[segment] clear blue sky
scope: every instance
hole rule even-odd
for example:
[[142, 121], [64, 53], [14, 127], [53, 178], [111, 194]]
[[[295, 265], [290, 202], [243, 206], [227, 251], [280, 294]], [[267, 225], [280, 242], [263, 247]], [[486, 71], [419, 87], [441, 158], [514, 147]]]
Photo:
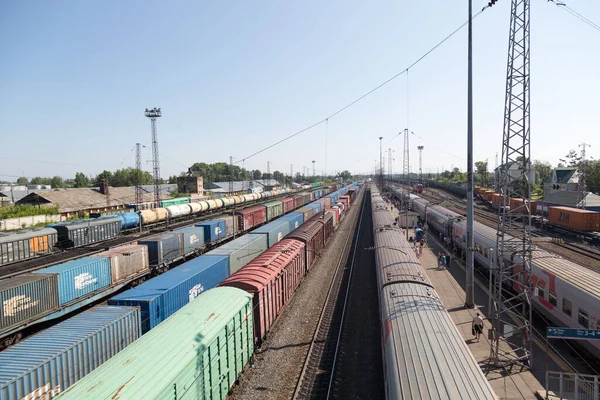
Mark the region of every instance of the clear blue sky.
[[[73, 177], [77, 170], [90, 174], [134, 165], [133, 145], [138, 141], [148, 146], [143, 160], [150, 160], [150, 123], [142, 114], [146, 107], [162, 107], [163, 117], [158, 121], [162, 177], [177, 174], [194, 162], [228, 161], [230, 155], [240, 159], [323, 118], [405, 68], [467, 19], [467, 1], [438, 2], [378, 1], [240, 1], [236, 2], [178, 1], [83, 1], [2, 2], [0, 6], [0, 110], [0, 180], [14, 180], [10, 175]], [[466, 28], [409, 71], [409, 112], [407, 121], [407, 81], [404, 75], [329, 121], [327, 170], [371, 171], [378, 156], [378, 135], [387, 140], [406, 127], [422, 138], [411, 137], [411, 169], [418, 168], [417, 145], [424, 145], [423, 170], [466, 168]], [[553, 162], [583, 141], [592, 145], [589, 154], [600, 158], [600, 116], [598, 98], [600, 91], [600, 33], [547, 1], [532, 1], [531, 77], [532, 157]], [[501, 0], [474, 21], [475, 161], [489, 158], [490, 166], [501, 145], [510, 1]], [[245, 162], [245, 167], [266, 170], [266, 160], [272, 161], [272, 170], [297, 171], [315, 160], [317, 171], [324, 169], [324, 124]], [[566, 1], [569, 6], [600, 24], [600, 2], [590, 0]], [[387, 145], [395, 150], [394, 170], [401, 170], [402, 141], [399, 137]], [[480, 10], [488, 1], [475, 0], [474, 9]]]

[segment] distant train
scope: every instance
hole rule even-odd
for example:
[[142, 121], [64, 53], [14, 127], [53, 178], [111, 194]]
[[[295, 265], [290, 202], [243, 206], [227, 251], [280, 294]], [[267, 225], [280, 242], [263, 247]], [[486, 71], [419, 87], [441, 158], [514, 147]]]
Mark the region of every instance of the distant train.
[[[173, 221], [208, 212], [213, 212], [238, 206], [260, 200], [319, 187], [320, 183], [306, 184], [298, 189], [282, 189], [209, 200], [193, 201], [188, 197], [162, 200], [160, 208], [152, 208], [153, 203], [143, 203], [139, 208], [135, 205], [129, 205], [135, 212], [103, 216], [96, 218], [52, 224], [44, 228], [31, 229], [21, 231], [0, 233], [0, 266], [27, 260], [54, 252], [58, 249], [65, 249], [84, 246], [116, 238], [123, 232], [145, 226]], [[333, 185], [312, 191], [317, 198], [340, 189], [343, 185]]]
[[[6, 389], [11, 395], [6, 400], [37, 397], [51, 398], [59, 394], [64, 398], [82, 398], [80, 392], [87, 392], [84, 398], [104, 398], [106, 394], [139, 398], [156, 398], [162, 393], [178, 393], [177, 399], [193, 386], [196, 397], [223, 399], [253, 355], [255, 346], [260, 344], [277, 316], [291, 299], [295, 290], [331, 237], [345, 206], [341, 201], [352, 202], [362, 184], [357, 183], [341, 189], [304, 206], [214, 250], [187, 262], [136, 287], [112, 297], [106, 306], [95, 307], [0, 353], [0, 370], [4, 378], [0, 378], [0, 394]], [[162, 368], [137, 372], [157, 362], [161, 363]], [[12, 367], [9, 360], [25, 360], [18, 368]], [[215, 376], [219, 377], [217, 383], [207, 384]], [[100, 386], [95, 383], [99, 376], [104, 381]], [[137, 378], [132, 382], [128, 374], [135, 374]], [[69, 357], [74, 348], [78, 357]], [[212, 236], [216, 225], [209, 225]], [[131, 383], [122, 386], [121, 380]]]

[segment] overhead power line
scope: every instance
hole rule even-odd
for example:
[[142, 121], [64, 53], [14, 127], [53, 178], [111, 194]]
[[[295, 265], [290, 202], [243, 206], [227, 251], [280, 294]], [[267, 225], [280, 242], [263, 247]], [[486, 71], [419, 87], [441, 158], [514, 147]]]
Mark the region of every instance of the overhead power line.
[[552, 0], [548, 0], [548, 2], [550, 2], [554, 4], [566, 12], [567, 12], [586, 24], [600, 32], [600, 25], [597, 24], [581, 14], [568, 6], [566, 3], [560, 1]]
[[[402, 75], [406, 73], [453, 36], [469, 23], [466, 21], [420, 57], [407, 67], [382, 83], [336, 111], [330, 115], [317, 122], [298, 131], [270, 145], [235, 162], [237, 164], [249, 159], [284, 142], [297, 136], [323, 123], [336, 116], [373, 93]], [[489, 4], [473, 16], [473, 20], [477, 17], [486, 9], [490, 7]]]

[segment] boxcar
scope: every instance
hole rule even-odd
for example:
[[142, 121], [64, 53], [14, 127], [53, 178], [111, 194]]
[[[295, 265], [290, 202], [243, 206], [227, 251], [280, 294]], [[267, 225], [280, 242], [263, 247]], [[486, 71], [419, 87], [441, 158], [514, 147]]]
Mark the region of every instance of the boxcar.
[[237, 288], [223, 287], [208, 291], [179, 311], [169, 319], [139, 339], [61, 394], [63, 400], [102, 399], [166, 399], [183, 398], [187, 392], [191, 398], [214, 399], [224, 399], [254, 352], [253, 331], [252, 296]]
[[231, 286], [244, 290], [253, 295], [254, 327], [255, 340], [259, 342], [265, 338], [266, 334], [285, 305], [289, 302], [306, 271], [306, 265], [304, 243], [296, 240], [286, 239], [278, 243], [237, 272], [222, 282], [219, 286]]
[[280, 201], [271, 201], [269, 202], [263, 203], [262, 205], [266, 207], [267, 219], [267, 221], [271, 221], [280, 216], [283, 215], [283, 203]]
[[19, 231], [12, 233], [0, 233], [0, 266], [12, 263], [26, 260], [50, 253], [53, 251], [58, 239], [57, 230], [49, 228], [38, 228], [38, 229]]
[[323, 238], [323, 225], [315, 222], [306, 222], [301, 227], [290, 233], [287, 237], [289, 239], [295, 239], [304, 243], [306, 255], [305, 254], [307, 270], [311, 268], [315, 261], [317, 256], [320, 254], [324, 247]]
[[334, 230], [333, 217], [330, 213], [318, 213], [308, 221], [319, 223], [323, 225], [323, 241], [325, 245], [333, 234]]
[[48, 226], [56, 230], [58, 234], [58, 245], [63, 248], [79, 247], [116, 238], [121, 234], [121, 218], [117, 217], [101, 217], [101, 218], [53, 224]]
[[279, 220], [283, 221], [287, 221], [289, 222], [289, 226], [290, 232], [299, 227], [304, 223], [304, 213], [294, 212], [289, 214], [288, 214], [278, 219]]
[[294, 198], [292, 197], [286, 197], [281, 200], [283, 204], [284, 212], [284, 214], [286, 214], [294, 210]]
[[267, 221], [267, 216], [265, 207], [261, 205], [253, 206], [240, 210], [235, 210], [235, 215], [237, 215], [239, 220], [238, 225], [242, 230], [247, 231]]
[[202, 227], [204, 230], [204, 240], [206, 244], [214, 243], [225, 238], [226, 236], [226, 221], [221, 219], [215, 220], [204, 221], [195, 225], [198, 227]]
[[600, 231], [600, 212], [579, 209], [567, 207], [549, 207], [548, 215], [548, 219], [551, 224], [581, 231]]

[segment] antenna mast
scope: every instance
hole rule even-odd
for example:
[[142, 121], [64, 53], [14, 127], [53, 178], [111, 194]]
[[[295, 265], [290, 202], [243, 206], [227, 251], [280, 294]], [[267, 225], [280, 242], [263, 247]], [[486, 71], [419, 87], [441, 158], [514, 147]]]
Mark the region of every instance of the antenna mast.
[[151, 123], [152, 148], [153, 154], [153, 160], [152, 158], [153, 166], [154, 194], [155, 207], [159, 207], [160, 203], [160, 176], [159, 153], [157, 137], [156, 119], [162, 116], [161, 108], [155, 108], [145, 110], [145, 116], [150, 119]]

